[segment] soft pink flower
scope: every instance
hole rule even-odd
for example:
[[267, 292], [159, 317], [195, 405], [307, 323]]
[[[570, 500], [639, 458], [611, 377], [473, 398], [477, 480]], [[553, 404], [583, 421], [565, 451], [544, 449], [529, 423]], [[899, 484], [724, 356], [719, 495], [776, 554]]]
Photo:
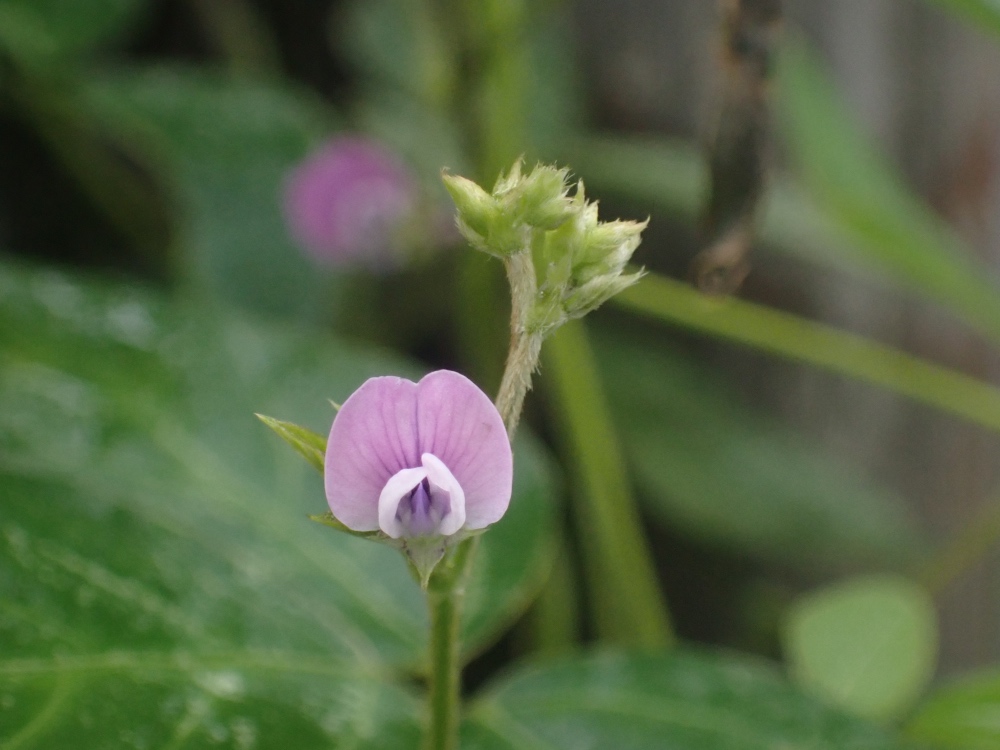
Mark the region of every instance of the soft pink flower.
[[393, 539], [449, 537], [461, 531], [482, 529], [500, 519], [508, 507], [512, 489], [512, 454], [502, 419], [488, 397], [472, 382], [459, 373], [443, 370], [430, 373], [417, 383], [399, 377], [378, 377], [367, 380], [340, 408], [330, 432], [325, 459], [325, 489], [331, 513], [352, 531], [381, 531]]

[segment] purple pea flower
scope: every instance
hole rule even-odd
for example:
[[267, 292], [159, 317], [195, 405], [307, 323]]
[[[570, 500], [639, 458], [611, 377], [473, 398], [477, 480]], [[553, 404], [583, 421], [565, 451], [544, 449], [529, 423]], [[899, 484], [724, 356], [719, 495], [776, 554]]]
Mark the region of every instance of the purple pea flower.
[[330, 140], [308, 156], [287, 175], [283, 188], [283, 206], [286, 222], [293, 239], [321, 264], [332, 266], [358, 265], [376, 269], [399, 265], [401, 245], [401, 231], [415, 213], [418, 201], [418, 186], [407, 167], [397, 156], [377, 141], [359, 136], [340, 136]]
[[334, 420], [326, 447], [324, 477], [326, 494], [332, 514], [350, 530], [366, 532], [380, 531], [399, 543], [426, 577], [450, 541], [499, 521], [508, 507], [512, 489], [512, 455], [503, 421], [491, 401], [475, 384], [459, 373], [441, 369], [426, 376], [417, 383], [398, 377], [377, 377], [368, 380], [346, 400]]

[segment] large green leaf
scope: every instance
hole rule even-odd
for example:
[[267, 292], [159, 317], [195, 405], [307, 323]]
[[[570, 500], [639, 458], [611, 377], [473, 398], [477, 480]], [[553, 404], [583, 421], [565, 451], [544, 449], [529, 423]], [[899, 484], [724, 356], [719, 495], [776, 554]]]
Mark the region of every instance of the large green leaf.
[[151, 164], [172, 189], [180, 210], [177, 244], [184, 277], [221, 297], [253, 309], [320, 317], [335, 278], [321, 270], [293, 243], [281, 214], [281, 184], [289, 169], [334, 128], [334, 117], [315, 100], [300, 91], [271, 84], [232, 79], [184, 68], [155, 68], [109, 75], [91, 81], [83, 93], [96, 117], [131, 142], [132, 151], [149, 154]]
[[655, 348], [608, 335], [598, 338], [598, 350], [610, 397], [634, 472], [649, 509], [671, 524], [706, 539], [772, 559], [815, 564], [904, 561], [918, 549], [914, 525], [898, 499], [827, 458], [801, 438], [745, 408], [718, 378], [682, 355], [658, 343]]
[[77, 54], [108, 40], [125, 29], [147, 5], [146, 0], [0, 0], [0, 43], [22, 60], [31, 62]]
[[861, 750], [888, 750], [899, 747], [886, 733], [821, 705], [794, 689], [770, 666], [745, 658], [676, 651], [668, 655], [654, 653], [626, 654], [607, 653], [548, 664], [514, 673], [478, 701], [465, 728], [462, 747], [471, 750], [579, 750], [583, 748], [614, 748], [618, 750]]
[[909, 708], [929, 682], [934, 670], [937, 651], [936, 613], [930, 595], [916, 584], [900, 576], [878, 575], [848, 580], [805, 596], [789, 611], [785, 625], [785, 647], [793, 674], [803, 686], [844, 709], [873, 719], [886, 720], [898, 717]]
[[938, 690], [921, 707], [907, 727], [907, 733], [915, 739], [948, 750], [993, 750], [1000, 746], [1000, 674], [995, 669], [964, 677]]
[[[78, 283], [60, 273], [0, 267], [0, 668], [0, 737], [23, 747], [103, 747], [108, 738], [141, 736], [148, 746], [207, 746], [220, 736], [234, 748], [255, 730], [261, 745], [316, 746], [323, 737], [364, 741], [363, 747], [406, 746], [403, 737], [415, 737], [413, 699], [406, 690], [383, 681], [392, 670], [420, 666], [427, 629], [423, 600], [399, 555], [389, 548], [332, 531], [305, 518], [326, 508], [319, 474], [253, 417], [255, 409], [325, 431], [333, 415], [326, 398], [342, 399], [368, 376], [381, 373], [413, 374], [413, 366], [312, 334], [251, 324], [216, 309], [178, 307], [150, 294], [115, 286]], [[519, 614], [541, 584], [550, 555], [551, 489], [537, 451], [523, 443], [516, 454], [515, 496], [507, 517], [485, 536], [468, 597], [464, 630], [470, 655]], [[55, 740], [70, 734], [88, 739], [74, 744]]]

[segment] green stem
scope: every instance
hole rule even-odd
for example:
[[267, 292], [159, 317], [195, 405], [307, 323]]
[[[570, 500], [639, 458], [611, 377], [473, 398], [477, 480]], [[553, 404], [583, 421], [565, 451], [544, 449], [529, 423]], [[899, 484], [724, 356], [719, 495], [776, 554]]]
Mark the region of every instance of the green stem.
[[430, 726], [426, 738], [426, 750], [452, 750], [458, 746], [459, 705], [460, 695], [459, 638], [459, 597], [453, 590], [437, 593], [428, 593], [428, 601], [431, 623], [430, 650], [430, 673], [429, 692]]
[[984, 382], [863, 337], [781, 311], [732, 298], [722, 299], [708, 297], [685, 284], [654, 274], [649, 274], [638, 283], [614, 298], [617, 304], [647, 316], [852, 377], [874, 383], [996, 431], [1000, 431], [1000, 390]]
[[435, 570], [427, 590], [427, 597], [431, 626], [429, 650], [429, 680], [428, 691], [429, 725], [424, 744], [425, 750], [457, 750], [459, 734], [461, 678], [460, 641], [460, 616], [467, 578], [478, 540], [476, 536], [459, 544]]
[[578, 321], [571, 321], [550, 338], [546, 347], [546, 379], [558, 431], [568, 457], [577, 495], [575, 509], [580, 527], [578, 535], [589, 581], [590, 600], [597, 629], [603, 639], [629, 646], [660, 648], [670, 645], [674, 637], [636, 505], [628, 484], [627, 474], [585, 327]]
[[510, 284], [512, 304], [511, 315], [511, 341], [506, 365], [496, 402], [497, 408], [512, 439], [518, 423], [526, 394], [530, 390], [532, 374], [537, 369], [542, 341], [542, 336], [528, 331], [527, 326], [528, 317], [535, 303], [537, 288], [537, 281], [530, 251], [526, 250], [514, 254], [504, 259], [505, 267]]

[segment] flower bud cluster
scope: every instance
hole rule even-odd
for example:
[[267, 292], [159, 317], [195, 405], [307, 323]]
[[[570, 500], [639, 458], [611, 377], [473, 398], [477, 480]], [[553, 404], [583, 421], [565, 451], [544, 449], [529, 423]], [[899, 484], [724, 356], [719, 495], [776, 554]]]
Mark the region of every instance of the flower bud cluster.
[[458, 208], [458, 228], [466, 239], [477, 249], [502, 258], [521, 252], [533, 252], [538, 280], [536, 300], [526, 325], [530, 332], [544, 335], [568, 320], [583, 316], [639, 279], [642, 273], [625, 273], [625, 267], [641, 240], [641, 234], [648, 222], [599, 222], [597, 203], [587, 201], [582, 181], [578, 182], [571, 197], [568, 170], [540, 164], [527, 174], [523, 174], [519, 160], [507, 175], [501, 175], [490, 194], [466, 178], [445, 174], [444, 181]]
[[543, 334], [556, 328], [567, 320], [583, 316], [638, 280], [643, 272], [625, 273], [625, 268], [641, 241], [641, 234], [648, 222], [617, 221], [599, 222], [597, 202], [586, 201], [583, 181], [577, 183], [575, 195], [570, 200], [573, 210], [569, 218], [556, 229], [545, 233], [539, 239], [536, 251], [540, 273], [538, 299], [528, 326]]
[[524, 176], [519, 159], [508, 173], [499, 177], [490, 194], [473, 181], [454, 175], [444, 175], [443, 179], [458, 209], [457, 224], [461, 233], [476, 249], [501, 258], [509, 256], [530, 246], [533, 231], [555, 229], [565, 222], [571, 214], [566, 184], [568, 170], [540, 165]]

